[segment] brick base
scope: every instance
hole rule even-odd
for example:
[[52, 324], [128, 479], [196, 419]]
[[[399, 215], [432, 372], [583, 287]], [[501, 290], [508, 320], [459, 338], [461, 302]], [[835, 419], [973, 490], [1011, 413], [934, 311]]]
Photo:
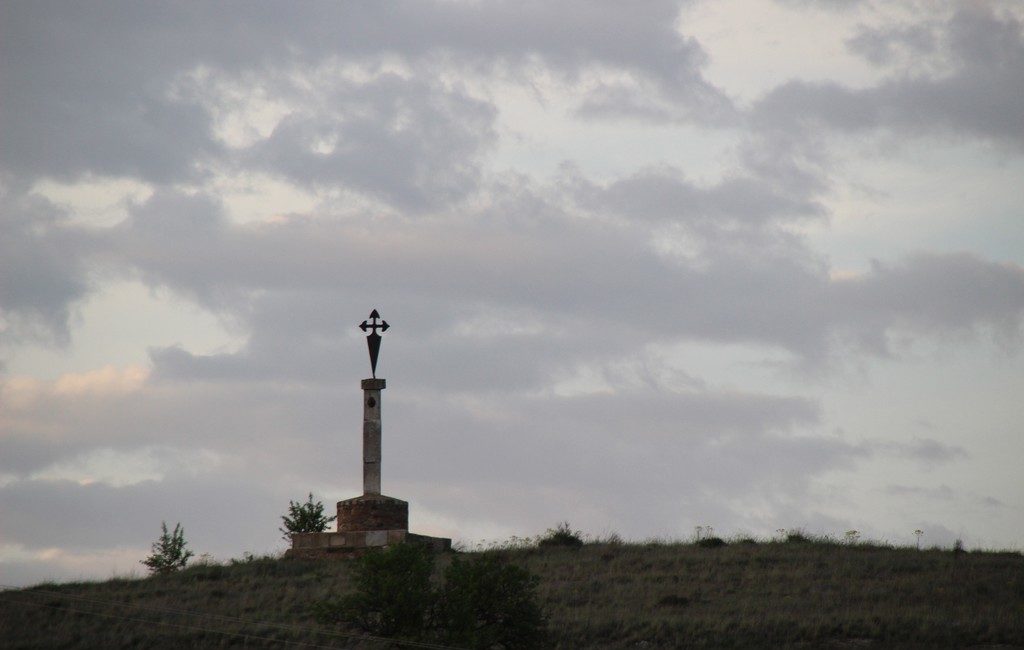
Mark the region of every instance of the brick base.
[[310, 559], [344, 559], [359, 556], [374, 548], [381, 548], [402, 543], [421, 544], [426, 545], [435, 552], [451, 551], [451, 539], [414, 534], [403, 530], [379, 530], [371, 531], [308, 533], [300, 533], [292, 535], [292, 548], [285, 552], [285, 558]]
[[408, 532], [408, 502], [399, 499], [382, 495], [364, 495], [337, 503], [337, 532], [297, 533], [292, 535], [292, 547], [284, 555], [288, 558], [313, 559], [341, 559], [359, 556], [374, 548], [381, 548], [403, 543], [425, 544], [436, 552], [451, 551], [451, 539], [432, 537]]
[[408, 502], [399, 499], [382, 495], [364, 495], [337, 502], [337, 529], [339, 533], [362, 531], [381, 531], [408, 530]]

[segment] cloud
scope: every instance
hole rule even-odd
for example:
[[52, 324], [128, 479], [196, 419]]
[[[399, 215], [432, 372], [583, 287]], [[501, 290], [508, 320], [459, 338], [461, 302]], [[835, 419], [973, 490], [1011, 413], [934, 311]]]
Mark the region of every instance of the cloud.
[[769, 224], [824, 217], [824, 207], [815, 200], [813, 189], [789, 193], [784, 186], [753, 175], [731, 175], [710, 186], [701, 186], [687, 180], [679, 170], [662, 167], [644, 170], [602, 186], [596, 186], [578, 175], [565, 180], [572, 185], [576, 200], [589, 210], [614, 214], [628, 220], [663, 221], [685, 224], [689, 228], [706, 236], [711, 231], [735, 233], [737, 226]]
[[73, 305], [87, 294], [90, 284], [85, 261], [93, 246], [87, 234], [69, 224], [66, 213], [41, 197], [21, 193], [10, 187], [0, 187], [0, 344], [8, 345], [21, 341], [30, 341], [66, 345], [69, 339], [69, 324]]
[[251, 169], [264, 169], [298, 184], [332, 188], [347, 187], [406, 211], [419, 211], [448, 205], [469, 195], [478, 186], [480, 153], [495, 140], [494, 125], [496, 107], [462, 92], [387, 72], [359, 84], [327, 74], [316, 80], [318, 91], [325, 95], [321, 111], [295, 111], [280, 121], [269, 136], [238, 153], [243, 165]]
[[1008, 346], [1018, 345], [1022, 333], [1021, 326], [1024, 316], [1024, 269], [1015, 265], [990, 262], [969, 254], [921, 254], [910, 257], [896, 265], [889, 266], [876, 261], [868, 274], [835, 280], [835, 304], [842, 317], [837, 319], [837, 326], [846, 329], [863, 345], [879, 354], [889, 354], [892, 350], [887, 334], [898, 328], [907, 328], [923, 334], [947, 334], [972, 335], [988, 327], [997, 341]]
[[[442, 518], [463, 520], [470, 529], [524, 527], [542, 516], [554, 521], [571, 516], [590, 529], [611, 522], [626, 529], [642, 529], [648, 507], [680, 517], [694, 503], [717, 522], [752, 524], [746, 509], [721, 503], [755, 490], [777, 507], [804, 492], [815, 475], [869, 457], [865, 448], [797, 432], [818, 426], [818, 405], [806, 399], [715, 390], [652, 393], [645, 390], [623, 390], [611, 395], [493, 397], [439, 392], [393, 381], [387, 407], [385, 486], [396, 494], [415, 495], [416, 503]], [[80, 401], [69, 395], [54, 396], [43, 403], [76, 421], [76, 445], [56, 446], [38, 457], [39, 470], [0, 486], [0, 515], [5, 523], [2, 541], [31, 550], [54, 546], [52, 520], [62, 521], [61, 547], [72, 553], [95, 550], [111, 542], [137, 547], [152, 538], [158, 520], [181, 521], [195, 532], [197, 549], [222, 553], [241, 537], [260, 548], [276, 543], [273, 524], [298, 484], [340, 499], [358, 488], [358, 387], [353, 385], [332, 388], [276, 382], [260, 393], [252, 384], [149, 386], [132, 396]], [[5, 427], [4, 459], [26, 468], [25, 458], [5, 453], [19, 444], [41, 445], [38, 437], [20, 427]], [[575, 497], [586, 503], [586, 515], [567, 511]], [[17, 409], [8, 413], [18, 421], [43, 419]], [[668, 527], [666, 532], [686, 530], [685, 519]], [[125, 464], [122, 472], [106, 475], [115, 463]], [[635, 501], [638, 492], [647, 495], [640, 511]], [[135, 472], [135, 481], [114, 480]]]
[[[759, 127], [790, 132], [833, 130], [850, 134], [881, 129], [898, 136], [929, 135], [977, 138], [1018, 152], [1024, 144], [1024, 96], [1017, 90], [1024, 85], [1024, 39], [1021, 22], [1012, 14], [999, 14], [982, 4], [963, 6], [937, 28], [941, 51], [947, 62], [941, 74], [897, 72], [876, 85], [856, 89], [832, 82], [789, 81], [766, 94], [752, 109], [752, 118]], [[852, 48], [874, 62], [890, 60], [890, 50], [899, 44], [922, 48], [928, 47], [928, 26], [909, 26], [862, 31], [851, 43]]]
[[[216, 134], [218, 112], [194, 86], [205, 79], [231, 83], [249, 92], [278, 94], [285, 100], [296, 90], [293, 74], [339, 60], [380, 65], [394, 59], [420, 76], [497, 74], [517, 77], [540, 66], [563, 84], [577, 84], [585, 74], [623, 74], [641, 79], [669, 98], [675, 109], [704, 120], [729, 110], [729, 101], [699, 74], [704, 57], [698, 44], [675, 31], [676, 2], [651, 3], [641, 13], [617, 4], [520, 2], [474, 3], [433, 2], [352, 8], [332, 3], [312, 3], [298, 10], [274, 4], [237, 10], [170, 7], [132, 3], [80, 4], [59, 13], [36, 3], [5, 6], [0, 24], [0, 77], [4, 83], [6, 128], [0, 131], [0, 169], [20, 176], [76, 179], [88, 174], [167, 182], [204, 179], [229, 153]], [[314, 179], [342, 180], [379, 193], [389, 180], [375, 162], [390, 151], [389, 162], [409, 174], [433, 177], [432, 190], [464, 191], [466, 169], [449, 160], [448, 178], [419, 157], [425, 148], [436, 158], [440, 141], [469, 137], [470, 154], [481, 122], [495, 109], [454, 89], [438, 91], [437, 86], [386, 74], [366, 84], [341, 83], [336, 72], [324, 88], [308, 85], [300, 95], [305, 107], [321, 106], [321, 111], [288, 110], [269, 142], [252, 150], [253, 156], [272, 156], [276, 170], [298, 177], [310, 171]], [[334, 155], [319, 160], [308, 152], [310, 142], [342, 140]], [[402, 119], [409, 120], [405, 134], [385, 131]], [[466, 153], [457, 146], [448, 155]]]
[[[1024, 271], [1014, 265], [989, 262], [970, 254], [917, 254], [893, 264], [878, 263], [862, 275], [830, 277], [829, 267], [775, 222], [806, 218], [814, 202], [780, 203], [799, 207], [762, 217], [748, 215], [744, 207], [752, 203], [772, 214], [771, 201], [745, 198], [718, 188], [695, 188], [676, 178], [658, 174], [630, 178], [601, 187], [581, 182], [544, 188], [520, 185], [514, 201], [497, 200], [471, 211], [416, 222], [381, 215], [370, 230], [361, 219], [304, 218], [245, 225], [227, 223], [212, 197], [159, 195], [133, 209], [131, 219], [108, 233], [122, 264], [137, 270], [151, 285], [168, 287], [246, 323], [252, 335], [240, 352], [198, 357], [176, 347], [152, 352], [157, 377], [193, 378], [287, 376], [308, 380], [333, 378], [347, 344], [337, 328], [350, 304], [375, 304], [401, 322], [417, 322], [433, 345], [419, 349], [399, 339], [390, 345], [413, 368], [425, 368], [438, 354], [472, 386], [500, 377], [507, 386], [538, 384], [554, 370], [590, 360], [598, 348], [606, 358], [636, 350], [633, 333], [646, 341], [754, 342], [784, 349], [817, 364], [850, 344], [862, 354], [892, 356], [892, 337], [905, 331], [929, 337], [974, 336], [990, 330], [1001, 344], [1016, 345], [1024, 312]], [[642, 196], [652, 186], [701, 196], [695, 208], [680, 208], [674, 221], [669, 207], [649, 229], [628, 210], [633, 195]], [[510, 311], [536, 325], [529, 333], [481, 340], [456, 335], [464, 318]], [[583, 218], [573, 203], [615, 218]], [[667, 219], [678, 232], [658, 230]]]

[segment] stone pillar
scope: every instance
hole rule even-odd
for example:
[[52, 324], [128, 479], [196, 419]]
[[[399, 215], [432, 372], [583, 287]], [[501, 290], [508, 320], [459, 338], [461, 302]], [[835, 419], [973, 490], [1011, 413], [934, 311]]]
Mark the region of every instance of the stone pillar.
[[386, 387], [385, 379], [364, 379], [361, 383], [364, 392], [363, 445], [363, 473], [364, 495], [381, 495], [381, 391]]

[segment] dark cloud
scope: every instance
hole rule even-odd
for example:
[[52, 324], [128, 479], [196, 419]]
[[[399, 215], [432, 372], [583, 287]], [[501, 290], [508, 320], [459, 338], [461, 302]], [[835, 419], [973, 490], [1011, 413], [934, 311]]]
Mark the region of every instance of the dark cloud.
[[735, 230], [737, 225], [789, 222], [811, 217], [825, 217], [824, 208], [806, 188], [792, 193], [778, 183], [751, 175], [732, 175], [710, 186], [700, 186], [687, 180], [679, 170], [663, 167], [645, 170], [603, 186], [595, 186], [579, 175], [568, 179], [578, 202], [589, 210], [614, 214], [630, 220], [666, 221], [685, 224], [689, 228], [702, 234], [712, 231]]
[[339, 82], [326, 93], [325, 111], [313, 114], [292, 114], [282, 120], [270, 135], [239, 154], [248, 168], [261, 169], [284, 176], [296, 184], [329, 187], [344, 185], [406, 211], [438, 208], [456, 202], [472, 192], [479, 184], [479, 157], [485, 146], [494, 142], [495, 106], [459, 92], [388, 73], [362, 84]]
[[904, 457], [929, 463], [946, 462], [969, 457], [968, 453], [963, 447], [956, 445], [947, 445], [932, 439], [915, 437], [910, 442], [902, 443], [878, 443], [880, 448]]
[[[832, 129], [847, 133], [884, 128], [902, 137], [908, 134], [937, 134], [955, 137], [971, 136], [1014, 149], [1024, 147], [1024, 95], [1018, 90], [1024, 86], [1024, 40], [1020, 21], [1010, 15], [999, 15], [981, 5], [963, 6], [938, 28], [943, 55], [949, 59], [948, 70], [938, 75], [919, 73], [894, 74], [878, 85], [857, 89], [832, 82], [791, 81], [771, 91], [755, 105], [752, 114], [755, 123], [761, 127], [795, 131]], [[916, 34], [914, 27], [906, 27], [900, 32], [863, 31], [853, 42], [853, 47], [873, 60], [885, 59], [894, 42], [907, 41], [907, 29]]]
[[[440, 353], [469, 385], [488, 385], [493, 377], [513, 385], [535, 385], [555, 370], [593, 359], [637, 352], [633, 338], [620, 334], [629, 330], [645, 341], [701, 340], [760, 343], [783, 348], [814, 362], [827, 357], [838, 339], [870, 354], [891, 355], [890, 335], [904, 330], [930, 336], [975, 335], [990, 329], [1001, 343], [1012, 345], [1019, 339], [1024, 307], [1024, 271], [1012, 265], [998, 264], [967, 254], [918, 254], [892, 265], [877, 263], [864, 275], [831, 279], [826, 265], [809, 252], [802, 240], [765, 221], [775, 212], [800, 218], [816, 209], [811, 202], [748, 197], [728, 182], [706, 191], [667, 176], [637, 176], [602, 187], [575, 182], [569, 190], [573, 200], [616, 219], [580, 218], [559, 199], [524, 185], [517, 200], [445, 219], [416, 222], [379, 217], [371, 231], [361, 221], [297, 218], [274, 224], [235, 225], [224, 222], [216, 202], [208, 197], [158, 196], [133, 209], [132, 218], [109, 233], [123, 261], [154, 285], [166, 286], [245, 322], [252, 334], [244, 350], [200, 359], [180, 350], [153, 351], [158, 377], [236, 377], [285, 376], [329, 381], [345, 343], [336, 329], [354, 304], [373, 304], [389, 310], [397, 322], [418, 323], [432, 343], [427, 349], [395, 341], [396, 353], [420, 373]], [[539, 326], [522, 335], [475, 338], [459, 334], [459, 324], [480, 312], [501, 320], [507, 310]], [[640, 227], [629, 207], [634, 196], [638, 216], [652, 205], [664, 214], [645, 216], [674, 222], [691, 250], [681, 256], [656, 250], [653, 231]], [[672, 192], [697, 196], [697, 207], [659, 208]], [[652, 186], [662, 191], [663, 202], [643, 203]], [[749, 215], [751, 203], [760, 206], [766, 216]], [[762, 188], [753, 181], [738, 183], [739, 188]]]
[[[46, 2], [5, 5], [0, 22], [0, 81], [4, 97], [5, 128], [0, 131], [1, 168], [20, 175], [74, 179], [88, 173], [164, 182], [199, 178], [228, 153], [214, 135], [214, 109], [195, 89], [205, 79], [245, 84], [254, 75], [275, 92], [288, 93], [288, 75], [343, 59], [376, 65], [393, 56], [436, 77], [439, 69], [452, 68], [458, 73], [518, 74], [539, 64], [567, 83], [576, 84], [584, 72], [604, 68], [628, 72], [652, 84], [682, 110], [691, 105], [696, 117], [728, 109], [728, 102], [699, 74], [704, 57], [699, 45], [672, 29], [678, 6], [671, 2], [649, 3], [641, 13], [617, 4], [520, 2], [476, 3], [407, 3], [354, 8], [326, 2], [293, 6], [226, 3], [215, 8], [166, 6], [146, 3], [81, 3], [58, 10]], [[288, 116], [268, 143], [251, 154], [268, 157], [275, 170], [289, 176], [344, 183], [378, 193], [396, 181], [387, 177], [406, 166], [406, 191], [462, 193], [473, 174], [470, 160], [435, 172], [421, 154], [457, 156], [474, 152], [493, 107], [453, 90], [426, 95], [423, 82], [397, 81], [386, 74], [359, 88], [339, 84], [336, 73], [326, 92], [306, 86], [305, 106], [325, 105], [329, 110]], [[342, 139], [337, 153], [319, 160], [308, 151], [310, 139], [332, 134]], [[411, 121], [404, 134], [385, 131], [401, 109]], [[449, 152], [438, 151], [439, 143], [466, 141]]]
[[[675, 513], [682, 519], [665, 530], [677, 535], [687, 532], [683, 510], [695, 503], [719, 525], [753, 522], [721, 502], [756, 490], [767, 500], [781, 505], [806, 490], [813, 477], [869, 456], [864, 448], [829, 439], [792, 433], [818, 424], [818, 405], [805, 399], [734, 392], [655, 393], [636, 391], [564, 399], [526, 395], [495, 398], [433, 392], [392, 380], [386, 394], [386, 490], [416, 496], [416, 506], [447, 519], [526, 529], [541, 517], [555, 521], [570, 517], [591, 530], [612, 521], [625, 529], [643, 529], [650, 510]], [[36, 549], [57, 545], [77, 553], [102, 548], [112, 541], [135, 547], [151, 540], [159, 520], [180, 521], [193, 530], [196, 550], [238, 554], [238, 538], [260, 549], [276, 544], [276, 520], [298, 486], [332, 486], [328, 499], [343, 498], [358, 488], [358, 388], [355, 380], [342, 387], [297, 386], [286, 382], [268, 383], [262, 392], [251, 383], [226, 386], [157, 384], [125, 396], [78, 398], [61, 394], [44, 402], [61, 407], [31, 418], [41, 427], [52, 428], [60, 417], [75, 420], [80, 446], [64, 445], [47, 462], [72, 461], [88, 449], [131, 451], [172, 440], [182, 449], [214, 453], [219, 464], [127, 486], [22, 478], [0, 488], [0, 513], [5, 523], [1, 541]], [[40, 442], [34, 432], [14, 426], [6, 439]], [[61, 540], [53, 541], [53, 519], [61, 520]], [[217, 494], [217, 504], [207, 508], [210, 494]]]
[[69, 342], [69, 321], [74, 303], [86, 295], [90, 284], [85, 261], [92, 248], [90, 237], [82, 231], [70, 225], [65, 212], [41, 197], [19, 193], [8, 188], [0, 188], [0, 345], [27, 341], [63, 345]]
[[923, 497], [945, 501], [956, 499], [955, 491], [947, 485], [943, 484], [936, 488], [931, 488], [893, 484], [885, 487], [883, 491], [886, 495], [900, 497], [912, 496], [917, 497]]
[[969, 254], [917, 254], [895, 265], [885, 265], [876, 261], [870, 273], [855, 278], [836, 280], [834, 296], [836, 307], [841, 313], [836, 326], [847, 330], [865, 346], [881, 354], [891, 353], [891, 347], [886, 335], [894, 328], [901, 327], [922, 333], [971, 335], [989, 327], [997, 342], [1012, 346], [1020, 341], [1024, 312], [1024, 269], [1015, 265], [990, 262]]
[[938, 44], [937, 24], [920, 24], [890, 25], [872, 28], [863, 27], [852, 37], [845, 41], [849, 49], [875, 65], [886, 65], [896, 63], [910, 57], [928, 56], [937, 50]]
[[[191, 548], [198, 553], [208, 552], [222, 556], [229, 553], [242, 554], [237, 544], [222, 541], [240, 538], [250, 540], [250, 550], [273, 549], [280, 515], [287, 510], [288, 500], [280, 486], [252, 481], [245, 482], [245, 489], [239, 489], [238, 476], [210, 475], [165, 481], [148, 481], [125, 487], [113, 487], [100, 483], [84, 485], [69, 481], [22, 480], [0, 488], [0, 511], [5, 523], [0, 543], [19, 544], [33, 550], [58, 547], [77, 554], [117, 546], [145, 549], [160, 535], [160, 522], [182, 522]], [[53, 526], [53, 521], [62, 522], [58, 529]]]

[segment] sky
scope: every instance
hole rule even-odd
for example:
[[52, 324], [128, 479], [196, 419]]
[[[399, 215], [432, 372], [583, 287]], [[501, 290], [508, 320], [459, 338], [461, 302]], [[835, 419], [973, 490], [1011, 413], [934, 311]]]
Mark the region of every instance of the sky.
[[468, 543], [538, 534], [562, 521], [595, 537], [686, 539], [707, 525], [718, 535], [772, 537], [781, 529], [909, 544], [935, 545], [1022, 549], [1024, 532], [1024, 12], [1016, 1], [734, 0], [629, 3], [437, 0], [433, 2], [0, 2], [0, 584], [137, 576], [163, 521], [183, 524], [191, 550], [218, 560], [281, 551], [280, 516], [311, 492], [328, 507], [361, 491], [361, 380], [370, 374], [361, 321], [376, 307], [391, 326], [382, 342], [383, 492], [409, 501], [411, 529]]

